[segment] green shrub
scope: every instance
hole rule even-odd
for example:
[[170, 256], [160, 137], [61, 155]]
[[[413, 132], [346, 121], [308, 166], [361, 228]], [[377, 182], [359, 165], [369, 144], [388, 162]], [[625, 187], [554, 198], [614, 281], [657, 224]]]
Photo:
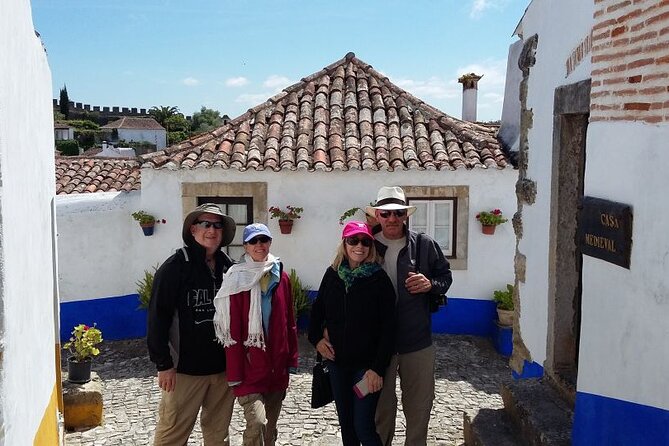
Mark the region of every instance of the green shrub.
[[497, 303], [497, 307], [502, 310], [514, 310], [513, 297], [514, 286], [510, 284], [506, 284], [506, 290], [495, 290], [493, 294], [494, 301]]
[[289, 276], [291, 287], [295, 318], [307, 313], [310, 309], [311, 303], [309, 299], [308, 290], [302, 283], [295, 270], [291, 268]]
[[100, 128], [98, 124], [90, 120], [81, 119], [83, 120], [70, 120], [65, 123], [79, 130], [96, 130]]
[[153, 267], [153, 271], [145, 270], [143, 279], [136, 281], [137, 291], [138, 295], [139, 305], [138, 309], [148, 309], [151, 297], [154, 278], [155, 273], [159, 266], [158, 264]]
[[75, 130], [74, 134], [75, 138], [79, 143], [82, 148], [87, 149], [92, 147], [95, 145], [97, 130], [91, 130], [85, 129], [87, 130]]
[[60, 151], [62, 155], [67, 156], [75, 156], [79, 155], [79, 143], [75, 140], [60, 140], [56, 142], [56, 147], [58, 151]]

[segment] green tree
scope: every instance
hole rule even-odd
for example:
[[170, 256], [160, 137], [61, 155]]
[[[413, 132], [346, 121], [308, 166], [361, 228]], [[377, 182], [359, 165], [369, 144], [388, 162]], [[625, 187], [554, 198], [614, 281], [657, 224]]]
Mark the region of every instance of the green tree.
[[65, 83], [64, 86], [60, 91], [60, 96], [59, 105], [60, 113], [62, 113], [67, 119], [69, 116], [69, 99], [67, 89]]
[[166, 120], [174, 116], [181, 114], [176, 106], [154, 106], [149, 110], [148, 114], [154, 118], [159, 124], [166, 128]]
[[207, 108], [203, 105], [199, 112], [195, 112], [192, 117], [191, 126], [193, 135], [208, 132], [216, 128], [221, 126], [223, 121], [219, 111]]

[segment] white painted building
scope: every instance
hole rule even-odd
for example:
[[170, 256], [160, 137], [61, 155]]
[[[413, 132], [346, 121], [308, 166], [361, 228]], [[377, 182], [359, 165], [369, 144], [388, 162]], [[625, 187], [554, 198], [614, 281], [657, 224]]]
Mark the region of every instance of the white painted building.
[[54, 123], [54, 137], [56, 141], [61, 140], [69, 140], [74, 139], [74, 127], [69, 126], [68, 124], [62, 123]]
[[113, 141], [115, 142], [121, 140], [128, 142], [147, 142], [156, 145], [156, 150], [161, 150], [165, 148], [167, 144], [167, 131], [155, 119], [151, 118], [122, 117], [99, 128], [106, 130], [111, 130], [115, 132], [117, 137]]
[[[343, 228], [337, 222], [347, 208], [367, 206], [382, 185], [403, 185], [411, 202], [433, 213], [437, 202], [442, 213], [430, 217], [428, 228], [442, 227], [444, 249], [451, 251], [449, 258], [455, 276], [447, 307], [435, 316], [433, 328], [437, 331], [491, 335], [495, 313], [492, 292], [513, 280], [513, 254], [515, 239], [510, 222], [498, 227], [495, 236], [483, 235], [475, 216], [480, 211], [500, 208], [510, 217], [515, 207], [514, 185], [518, 175], [495, 138], [497, 128], [458, 120], [446, 115], [396, 87], [351, 54], [205, 136], [181, 143], [181, 151], [158, 152], [142, 156], [141, 193], [91, 194], [58, 197], [60, 252], [61, 313], [63, 321], [75, 314], [98, 315], [98, 326], [107, 325], [108, 338], [136, 336], [139, 328], [128, 320], [143, 322], [143, 314], [136, 311], [135, 281], [181, 246], [181, 227], [184, 216], [200, 202], [217, 201], [238, 223], [237, 237], [228, 251], [234, 257], [240, 256], [242, 227], [253, 221], [268, 223], [274, 237], [271, 251], [281, 257], [287, 270], [294, 268], [306, 285], [315, 290], [333, 256]], [[281, 234], [276, 220], [269, 219], [268, 207], [303, 206], [302, 218], [295, 222], [292, 234]], [[160, 220], [153, 236], [144, 237], [138, 225], [130, 217], [130, 213], [141, 208]], [[92, 230], [97, 241], [95, 250], [80, 234], [82, 220]], [[60, 162], [79, 162], [79, 170], [89, 164], [84, 160], [64, 160]], [[345, 88], [355, 76], [356, 91]], [[82, 276], [96, 279], [81, 287]], [[102, 277], [92, 276], [102, 264]], [[68, 169], [58, 166], [65, 178]], [[59, 190], [69, 190], [59, 183]]]
[[[531, 1], [516, 31], [524, 43], [519, 62], [523, 72], [520, 88], [521, 106], [516, 269], [517, 273], [517, 317], [512, 364], [521, 376], [546, 376], [575, 404], [573, 445], [669, 445], [669, 342], [669, 236], [664, 230], [669, 214], [666, 196], [669, 180], [662, 168], [669, 160], [666, 143], [669, 139], [669, 91], [666, 86], [669, 75], [669, 4], [648, 0], [631, 2], [566, 0], [562, 1], [537, 0]], [[597, 224], [588, 227], [585, 219], [594, 213], [587, 197], [607, 200], [596, 214]], [[633, 218], [626, 220], [616, 203], [629, 207]], [[612, 262], [613, 255], [630, 259], [627, 267]], [[631, 233], [625, 232], [626, 221], [631, 222]]]
[[29, 1], [9, 0], [2, 3], [0, 18], [0, 60], [4, 61], [0, 74], [0, 238], [0, 272], [0, 442], [7, 445], [59, 445], [58, 408], [60, 393], [59, 342], [56, 335], [58, 315], [55, 252], [55, 220], [52, 210], [54, 191], [54, 128], [51, 101], [51, 75], [42, 43], [34, 31]]

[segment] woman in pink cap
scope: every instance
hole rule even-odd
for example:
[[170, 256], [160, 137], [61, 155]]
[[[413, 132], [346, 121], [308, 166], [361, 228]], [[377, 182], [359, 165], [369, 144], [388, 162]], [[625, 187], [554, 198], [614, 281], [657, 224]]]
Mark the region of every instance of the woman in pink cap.
[[375, 426], [375, 413], [385, 371], [389, 363], [394, 342], [395, 294], [391, 280], [380, 266], [370, 228], [363, 222], [351, 221], [345, 227], [332, 265], [327, 268], [319, 288], [318, 295], [312, 306], [309, 330], [309, 339], [326, 362], [328, 369], [342, 434], [343, 446], [364, 445], [382, 445]]

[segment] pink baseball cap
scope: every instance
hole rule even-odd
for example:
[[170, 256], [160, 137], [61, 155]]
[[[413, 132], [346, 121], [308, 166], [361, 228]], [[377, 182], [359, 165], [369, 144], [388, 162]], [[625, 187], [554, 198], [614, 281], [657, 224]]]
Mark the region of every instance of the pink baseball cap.
[[345, 238], [351, 237], [358, 234], [363, 234], [370, 238], [373, 238], [370, 228], [366, 223], [359, 221], [349, 221], [345, 226], [342, 233], [342, 239]]

